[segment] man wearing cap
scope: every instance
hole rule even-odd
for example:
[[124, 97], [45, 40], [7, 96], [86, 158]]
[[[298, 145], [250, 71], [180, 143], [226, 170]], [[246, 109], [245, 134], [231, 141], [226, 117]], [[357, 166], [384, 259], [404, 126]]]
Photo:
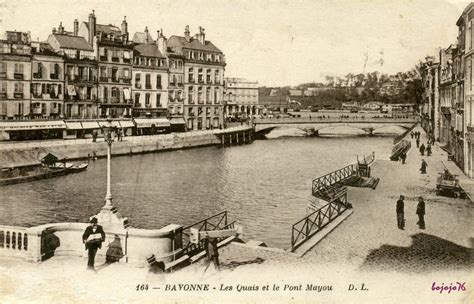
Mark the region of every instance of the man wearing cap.
[[404, 219], [404, 195], [400, 195], [400, 197], [396, 204], [397, 223], [399, 229], [404, 229], [405, 220]]
[[95, 256], [97, 252], [101, 247], [102, 242], [105, 241], [105, 234], [102, 226], [98, 225], [98, 221], [95, 217], [90, 220], [91, 225], [87, 227], [84, 233], [82, 238], [85, 245], [85, 249], [88, 250], [88, 269], [94, 270], [94, 266]]
[[425, 229], [425, 223], [424, 219], [425, 211], [425, 203], [423, 197], [420, 196], [418, 199], [418, 203], [416, 211], [416, 213], [418, 216], [419, 220], [417, 224], [418, 224], [420, 229]]

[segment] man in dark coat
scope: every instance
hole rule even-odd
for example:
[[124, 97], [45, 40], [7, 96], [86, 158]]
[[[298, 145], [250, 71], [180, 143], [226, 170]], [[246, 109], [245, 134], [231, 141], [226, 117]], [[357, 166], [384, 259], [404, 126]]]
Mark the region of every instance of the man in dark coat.
[[433, 153], [432, 152], [431, 144], [428, 144], [426, 149], [427, 153], [427, 156], [429, 156]]
[[427, 164], [425, 160], [423, 159], [422, 158], [421, 169], [420, 167], [421, 174], [426, 174], [426, 169], [428, 165]]
[[404, 195], [400, 195], [400, 197], [396, 204], [397, 223], [399, 229], [404, 229], [405, 220], [404, 219]]
[[419, 150], [421, 154], [421, 156], [424, 156], [425, 147], [423, 143], [419, 148]]
[[402, 152], [400, 155], [401, 161], [402, 159], [402, 164], [403, 164], [407, 163], [405, 162], [406, 160], [406, 156], [407, 158], [406, 152]]
[[[216, 269], [220, 271], [220, 266], [218, 256], [219, 256], [218, 251], [218, 242], [217, 238], [209, 238], [209, 236], [206, 240], [206, 250], [208, 257], [209, 266], [211, 262], [213, 262]], [[207, 266], [206, 269], [207, 271]]]
[[418, 137], [416, 140], [417, 149], [418, 147], [419, 149], [419, 145], [420, 141]]
[[83, 241], [85, 245], [85, 249], [88, 250], [88, 269], [94, 270], [94, 265], [95, 257], [97, 250], [101, 248], [102, 242], [105, 241], [105, 234], [102, 226], [98, 225], [98, 221], [95, 217], [90, 220], [91, 225], [87, 227], [82, 237]]
[[418, 199], [419, 202], [418, 203], [416, 213], [417, 214], [419, 219], [417, 224], [418, 224], [420, 229], [425, 229], [425, 223], [424, 219], [425, 211], [425, 203], [423, 199], [424, 198], [420, 196]]

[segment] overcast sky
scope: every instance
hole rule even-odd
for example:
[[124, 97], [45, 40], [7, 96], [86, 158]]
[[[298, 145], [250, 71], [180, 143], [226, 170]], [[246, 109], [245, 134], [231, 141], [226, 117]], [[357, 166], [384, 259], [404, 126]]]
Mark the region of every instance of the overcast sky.
[[[434, 54], [437, 47], [446, 47], [456, 39], [457, 32], [456, 21], [468, 3], [454, 0], [387, 1], [363, 0], [328, 1], [316, 0], [309, 1], [289, 0], [270, 1], [262, 0], [209, 0], [203, 1], [161, 0], [22, 0], [0, 0], [0, 31], [11, 30], [31, 31], [33, 39], [45, 40], [53, 27], [57, 27], [61, 20], [67, 30], [72, 31], [73, 20], [87, 21], [88, 13], [95, 9], [98, 24], [114, 24], [119, 26], [126, 14], [130, 35], [147, 27], [156, 39], [156, 30], [162, 28], [166, 36], [183, 34], [185, 25], [189, 23], [192, 36], [197, 32], [199, 26], [205, 27], [206, 37], [226, 54], [226, 76], [246, 78], [259, 81], [261, 85], [293, 85], [305, 82], [322, 80], [326, 74], [340, 75], [363, 72], [364, 52], [369, 54], [367, 71], [377, 70], [387, 73], [409, 70], [421, 58], [429, 54]], [[384, 65], [370, 64], [380, 59], [383, 50]]]

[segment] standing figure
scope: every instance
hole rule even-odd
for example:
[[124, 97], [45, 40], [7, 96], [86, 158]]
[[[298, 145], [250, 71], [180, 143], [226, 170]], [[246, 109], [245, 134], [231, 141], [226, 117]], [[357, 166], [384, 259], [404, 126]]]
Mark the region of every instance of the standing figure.
[[432, 149], [431, 144], [428, 144], [426, 149], [427, 153], [427, 156], [430, 156], [432, 153]]
[[414, 132], [413, 131], [409, 134], [411, 135], [411, 139], [415, 138], [414, 137]]
[[425, 160], [423, 159], [422, 158], [421, 169], [420, 167], [421, 174], [426, 174], [426, 169], [428, 165], [427, 164]]
[[400, 195], [400, 197], [396, 204], [396, 208], [397, 222], [398, 228], [402, 230], [404, 229], [405, 222], [404, 217], [404, 195]]
[[418, 149], [419, 147], [419, 145], [420, 141], [418, 137], [416, 140], [416, 145]]
[[419, 148], [419, 150], [421, 154], [421, 156], [424, 156], [425, 148], [424, 144], [422, 144]]
[[218, 248], [217, 244], [218, 242], [217, 238], [211, 238], [207, 237], [206, 242], [206, 248], [208, 259], [209, 265], [205, 268], [209, 267], [210, 263], [213, 262], [216, 269], [216, 270], [220, 270], [220, 266], [218, 256], [219, 256], [218, 252]]
[[423, 199], [424, 198], [420, 196], [418, 199], [418, 203], [416, 213], [417, 214], [419, 219], [417, 224], [418, 224], [420, 229], [425, 229], [425, 223], [424, 219], [425, 211], [425, 203]]
[[101, 248], [102, 242], [105, 241], [105, 234], [102, 226], [98, 225], [98, 221], [95, 217], [90, 220], [91, 225], [87, 227], [82, 237], [83, 241], [85, 245], [85, 249], [88, 250], [88, 269], [95, 270], [94, 267], [95, 257], [97, 250]]
[[405, 164], [406, 162], [405, 163], [406, 159], [406, 155], [407, 157], [406, 152], [402, 152], [400, 156], [401, 160], [402, 160], [402, 164]]

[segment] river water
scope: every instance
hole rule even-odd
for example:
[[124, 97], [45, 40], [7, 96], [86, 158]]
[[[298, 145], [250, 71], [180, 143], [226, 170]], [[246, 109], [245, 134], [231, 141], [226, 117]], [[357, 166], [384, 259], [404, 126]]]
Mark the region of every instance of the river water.
[[[286, 248], [290, 245], [291, 225], [306, 214], [306, 208], [311, 197], [311, 183], [312, 179], [356, 161], [356, 155], [366, 155], [375, 150], [377, 158], [387, 159], [391, 150], [393, 137], [352, 137], [322, 138], [288, 137], [270, 140], [256, 141], [252, 144], [227, 148], [209, 147], [177, 151], [118, 157], [112, 158], [112, 191], [114, 202], [122, 215], [127, 216], [133, 227], [142, 228], [159, 228], [171, 223], [187, 225], [224, 210], [228, 210], [230, 219], [235, 220], [244, 227], [244, 238], [264, 241], [271, 246]], [[106, 183], [106, 159], [100, 159], [91, 163], [85, 172], [44, 180], [8, 186], [0, 188], [0, 224], [6, 225], [33, 226], [46, 223], [70, 221], [86, 222], [89, 216], [97, 213], [104, 202]]]

